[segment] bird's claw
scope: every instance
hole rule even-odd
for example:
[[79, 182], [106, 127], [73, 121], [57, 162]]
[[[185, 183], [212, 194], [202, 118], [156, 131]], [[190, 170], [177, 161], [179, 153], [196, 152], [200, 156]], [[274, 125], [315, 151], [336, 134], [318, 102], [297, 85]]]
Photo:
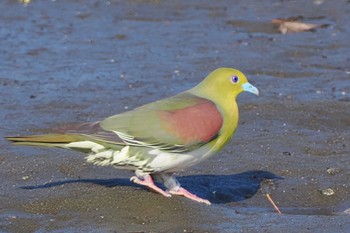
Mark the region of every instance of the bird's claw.
[[166, 197], [171, 197], [171, 195], [170, 193], [163, 190], [155, 185], [153, 180], [151, 176], [147, 175], [149, 176], [145, 176], [143, 180], [138, 178], [137, 176], [134, 176], [130, 178], [130, 181], [140, 185], [146, 186], [147, 187], [153, 191], [162, 195]]
[[191, 193], [185, 189], [181, 187], [177, 189], [168, 190], [170, 194], [183, 196], [192, 200], [209, 205], [211, 204], [210, 201], [199, 197], [194, 194]]
[[143, 179], [141, 179], [136, 176], [131, 177], [130, 180], [131, 182], [148, 187], [149, 189], [166, 197], [171, 197], [172, 195], [176, 195], [183, 196], [190, 199], [200, 203], [203, 203], [208, 205], [212, 204], [207, 200], [199, 197], [194, 194], [191, 193], [185, 189], [181, 187], [180, 188], [172, 189], [168, 191], [165, 191], [155, 185], [153, 180], [151, 176], [149, 175], [148, 175], [143, 177]]

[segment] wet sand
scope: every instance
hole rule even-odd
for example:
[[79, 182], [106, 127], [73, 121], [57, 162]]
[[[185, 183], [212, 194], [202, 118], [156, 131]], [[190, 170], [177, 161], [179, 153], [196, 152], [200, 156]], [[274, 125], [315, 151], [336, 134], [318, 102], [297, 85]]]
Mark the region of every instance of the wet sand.
[[[200, 82], [208, 73], [218, 67], [226, 66], [241, 69], [262, 94], [258, 97], [244, 93], [238, 99], [240, 110], [240, 125], [232, 141], [218, 154], [191, 169], [178, 173], [179, 180], [184, 186], [198, 195], [209, 199], [214, 204], [207, 206], [179, 197], [165, 198], [129, 182], [132, 173], [108, 167], [99, 167], [86, 163], [82, 154], [64, 150], [14, 146], [3, 139], [0, 140], [0, 232], [275, 232], [350, 232], [350, 191], [349, 187], [350, 123], [350, 30], [348, 26], [350, 3], [343, 1], [267, 1], [260, 3], [252, 1], [177, 1], [34, 1], [26, 6], [10, 0], [1, 3], [0, 24], [0, 55], [1, 127], [0, 136], [45, 133], [57, 125], [74, 122], [94, 121], [185, 90]], [[283, 35], [270, 22], [272, 18], [302, 16], [306, 22], [330, 25], [312, 32]], [[284, 214], [277, 214], [263, 194], [265, 179], [273, 179], [276, 187], [268, 191]]]

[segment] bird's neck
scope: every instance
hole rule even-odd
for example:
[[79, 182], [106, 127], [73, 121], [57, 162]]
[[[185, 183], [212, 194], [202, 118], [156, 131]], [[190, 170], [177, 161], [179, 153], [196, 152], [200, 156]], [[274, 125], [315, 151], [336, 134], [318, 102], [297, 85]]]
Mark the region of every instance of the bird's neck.
[[214, 146], [213, 144], [213, 149], [217, 151], [222, 149], [227, 142], [231, 139], [237, 129], [239, 117], [239, 113], [237, 103], [234, 99], [230, 105], [226, 106], [220, 110], [222, 112], [223, 118], [223, 125], [220, 131], [219, 135], [215, 141]]
[[[209, 100], [215, 103], [223, 118], [223, 124], [219, 133], [218, 137], [210, 143], [214, 152], [220, 150], [232, 137], [238, 125], [239, 114], [238, 110], [238, 106], [236, 100], [237, 94], [233, 93], [227, 93], [227, 96], [220, 96], [220, 98], [217, 98], [217, 93], [212, 94], [211, 92], [200, 92], [196, 87], [188, 92], [195, 95]], [[219, 94], [225, 94], [224, 92]]]

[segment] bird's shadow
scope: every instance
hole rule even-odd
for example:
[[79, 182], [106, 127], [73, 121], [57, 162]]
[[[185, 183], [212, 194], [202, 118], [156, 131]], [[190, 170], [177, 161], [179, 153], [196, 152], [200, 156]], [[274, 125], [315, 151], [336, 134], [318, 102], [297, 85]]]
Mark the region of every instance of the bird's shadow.
[[[177, 178], [183, 187], [187, 189], [193, 193], [214, 203], [225, 203], [242, 201], [251, 197], [257, 193], [261, 188], [262, 181], [267, 180], [279, 180], [284, 179], [268, 171], [255, 170], [253, 171], [248, 171], [236, 174], [228, 175], [192, 175], [179, 177]], [[130, 182], [129, 179], [113, 178], [115, 179], [75, 179], [52, 182], [33, 186], [22, 186], [21, 189], [36, 189], [49, 188], [66, 184], [75, 183], [90, 183], [107, 187], [121, 186], [140, 187]]]

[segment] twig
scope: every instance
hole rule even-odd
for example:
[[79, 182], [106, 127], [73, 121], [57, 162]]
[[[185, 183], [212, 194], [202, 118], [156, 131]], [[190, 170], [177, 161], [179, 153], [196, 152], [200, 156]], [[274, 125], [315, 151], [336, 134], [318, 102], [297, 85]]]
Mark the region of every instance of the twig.
[[278, 214], [282, 214], [282, 213], [275, 203], [272, 199], [270, 194], [268, 193], [264, 195], [272, 205], [277, 212]]

